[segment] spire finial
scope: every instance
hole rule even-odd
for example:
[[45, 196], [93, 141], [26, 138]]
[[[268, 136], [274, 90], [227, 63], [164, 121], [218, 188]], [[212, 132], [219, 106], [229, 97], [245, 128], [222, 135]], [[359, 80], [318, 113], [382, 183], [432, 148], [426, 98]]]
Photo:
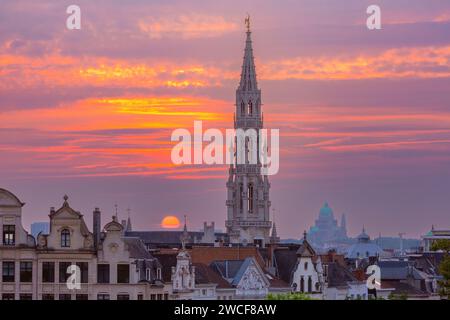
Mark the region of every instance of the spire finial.
[[115, 216], [118, 220], [118, 207], [117, 203], [114, 204], [115, 212]]
[[68, 194], [64, 195], [63, 200], [64, 198], [64, 202], [67, 202], [69, 198], [67, 195]]
[[247, 12], [247, 17], [245, 19], [245, 23], [247, 30], [247, 32], [250, 32], [250, 16]]

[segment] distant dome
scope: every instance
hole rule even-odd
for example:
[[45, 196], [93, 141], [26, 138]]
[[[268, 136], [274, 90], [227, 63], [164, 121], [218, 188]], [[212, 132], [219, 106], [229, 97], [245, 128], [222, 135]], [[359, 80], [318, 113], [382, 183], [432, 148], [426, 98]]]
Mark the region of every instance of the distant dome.
[[366, 233], [364, 228], [363, 227], [362, 233], [358, 235], [357, 240], [358, 238], [358, 242], [369, 242], [370, 240], [370, 238], [368, 234]]
[[329, 207], [328, 202], [325, 202], [323, 206], [320, 210], [319, 217], [322, 218], [333, 218], [333, 210]]

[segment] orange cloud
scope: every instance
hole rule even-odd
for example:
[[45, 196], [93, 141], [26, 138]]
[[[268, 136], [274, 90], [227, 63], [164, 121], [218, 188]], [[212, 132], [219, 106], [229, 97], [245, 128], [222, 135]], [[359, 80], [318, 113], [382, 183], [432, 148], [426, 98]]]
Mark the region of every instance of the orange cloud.
[[383, 52], [375, 56], [366, 55], [344, 58], [331, 58], [327, 56], [309, 58], [305, 57], [287, 59], [279, 61], [273, 61], [266, 63], [260, 63], [261, 75], [263, 79], [270, 80], [302, 79], [311, 80], [331, 80], [389, 78], [431, 78], [450, 77], [450, 46], [445, 46], [441, 47], [434, 47], [391, 49]]

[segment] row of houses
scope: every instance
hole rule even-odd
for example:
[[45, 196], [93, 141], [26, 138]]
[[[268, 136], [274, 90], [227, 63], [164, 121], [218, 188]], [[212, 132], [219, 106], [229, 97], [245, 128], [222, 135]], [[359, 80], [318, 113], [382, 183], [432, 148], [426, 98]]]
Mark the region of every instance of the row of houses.
[[[357, 259], [346, 259], [344, 255], [331, 251], [325, 254], [317, 254], [307, 239], [306, 232], [300, 244], [280, 244], [275, 232], [272, 236], [273, 241], [265, 247], [234, 245], [221, 241], [215, 241], [213, 226], [205, 225], [204, 234], [189, 231], [185, 223], [183, 231], [150, 232], [134, 232], [131, 227], [131, 221], [120, 222], [114, 214], [102, 228], [100, 209], [93, 210], [92, 232], [88, 227], [82, 214], [71, 207], [67, 195], [59, 209], [51, 208], [49, 214], [49, 230], [33, 237], [22, 226], [22, 209], [25, 204], [9, 191], [0, 188], [0, 262], [2, 269], [0, 280], [0, 297], [5, 300], [19, 299], [24, 300], [181, 300], [189, 299], [206, 300], [265, 299], [269, 293], [303, 292], [317, 299], [341, 300], [346, 299], [368, 299], [370, 294], [386, 298], [394, 292], [405, 289], [415, 290], [416, 297], [435, 294], [437, 290], [437, 280], [436, 261], [432, 261], [433, 255], [427, 258], [417, 257], [400, 265], [406, 267], [406, 273], [395, 271], [396, 263], [361, 254]], [[374, 263], [380, 265], [382, 272], [382, 283], [376, 292], [368, 291], [366, 270], [367, 266]]]

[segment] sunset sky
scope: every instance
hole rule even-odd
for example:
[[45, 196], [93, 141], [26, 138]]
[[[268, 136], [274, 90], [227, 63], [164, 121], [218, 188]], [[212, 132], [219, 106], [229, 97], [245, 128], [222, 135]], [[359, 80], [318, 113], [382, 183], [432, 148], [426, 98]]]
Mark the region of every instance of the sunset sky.
[[[12, 191], [26, 204], [23, 210], [25, 227], [36, 221], [47, 221], [50, 206], [60, 207], [66, 193], [72, 207], [84, 213], [90, 226], [93, 207], [101, 207], [104, 223], [109, 222], [117, 202], [120, 219], [127, 217], [126, 208], [130, 208], [134, 229], [157, 229], [165, 216], [188, 217], [189, 229], [196, 230], [203, 226], [203, 221], [213, 221], [224, 231], [227, 166], [174, 166], [170, 159], [172, 130], [183, 127], [193, 131], [193, 120], [203, 120], [204, 126], [224, 129], [232, 127], [235, 93], [238, 84], [245, 39], [244, 17], [251, 14], [253, 44], [266, 128], [280, 128], [280, 172], [271, 178], [271, 198], [280, 237], [298, 237], [313, 224], [324, 201], [328, 201], [338, 219], [345, 211], [350, 237], [358, 234], [364, 224], [371, 237], [406, 232], [406, 237], [417, 237], [432, 228], [450, 228], [450, 0], [294, 0], [272, 1], [151, 0], [41, 1], [1, 0], [0, 5], [0, 187]], [[366, 27], [366, 8], [371, 4], [379, 4], [382, 14], [382, 30], [369, 31]], [[72, 4], [80, 5], [82, 14], [82, 30], [66, 30], [66, 7]]]

